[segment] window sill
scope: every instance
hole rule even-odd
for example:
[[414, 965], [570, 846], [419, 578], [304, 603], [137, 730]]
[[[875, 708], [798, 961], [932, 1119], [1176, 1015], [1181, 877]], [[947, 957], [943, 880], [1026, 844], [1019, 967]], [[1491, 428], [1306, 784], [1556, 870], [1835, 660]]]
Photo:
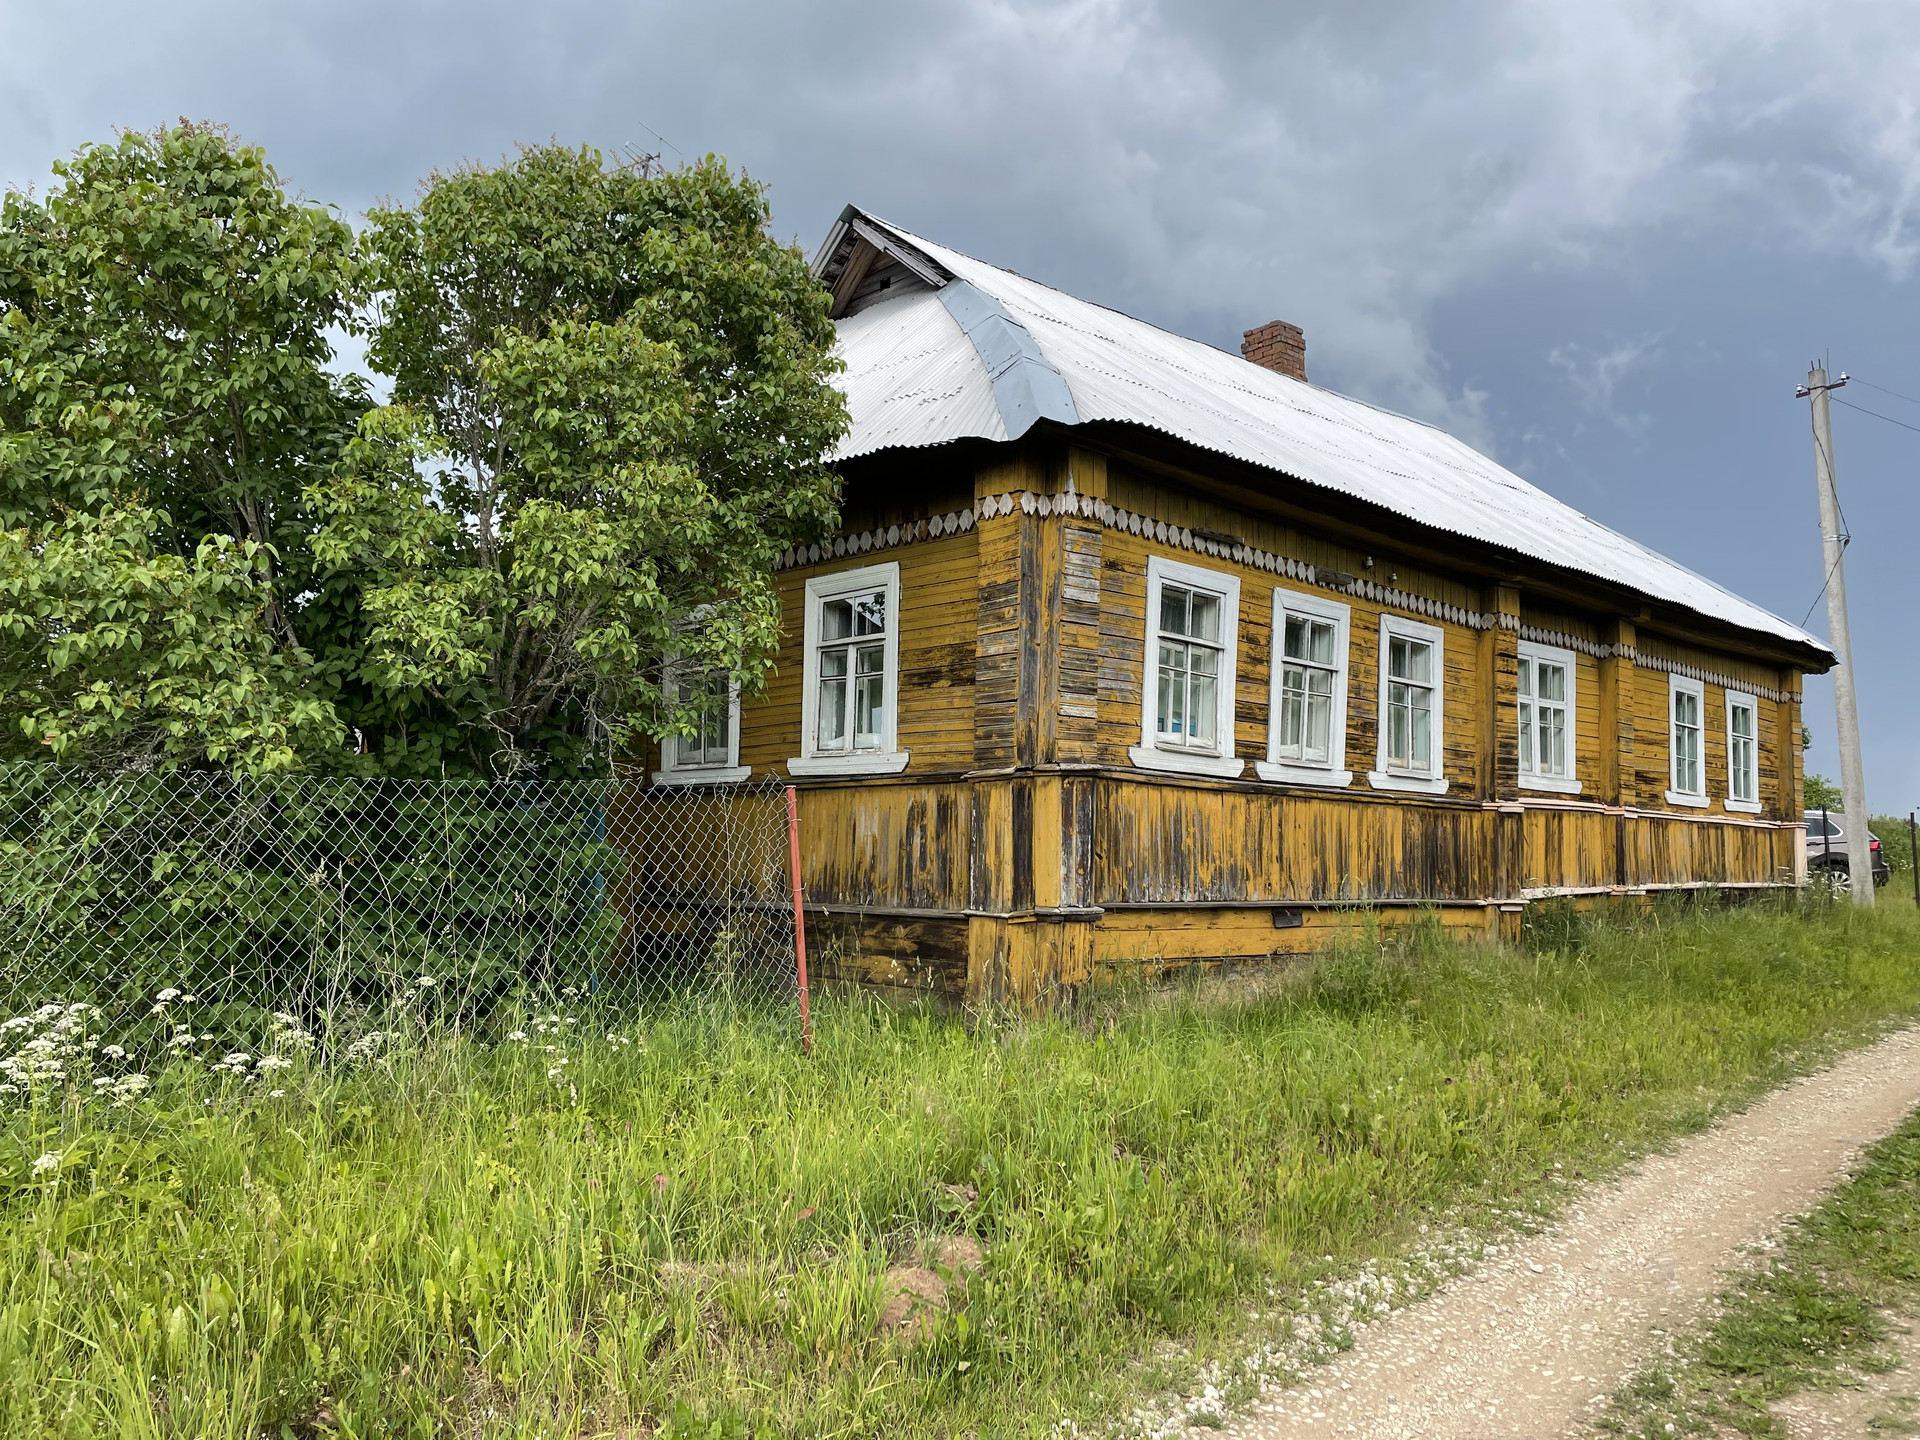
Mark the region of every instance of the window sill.
[[1757, 801], [1743, 801], [1730, 798], [1723, 802], [1725, 810], [1732, 813], [1757, 814], [1762, 813], [1762, 803]]
[[692, 767], [657, 770], [652, 773], [652, 784], [656, 786], [679, 786], [729, 784], [743, 782], [751, 776], [751, 768], [746, 766], [726, 767]]
[[1246, 763], [1238, 758], [1185, 753], [1145, 746], [1136, 746], [1129, 749], [1129, 758], [1136, 767], [1171, 773], [1203, 775], [1218, 778], [1238, 778], [1244, 771]]
[[857, 754], [795, 757], [788, 760], [786, 767], [790, 776], [800, 777], [896, 774], [905, 769], [911, 752], [876, 753], [865, 752]]
[[1445, 777], [1426, 777], [1375, 771], [1367, 775], [1370, 787], [1376, 790], [1439, 795], [1446, 793], [1449, 783]]
[[1288, 764], [1280, 762], [1261, 761], [1256, 763], [1255, 769], [1259, 779], [1273, 783], [1324, 788], [1350, 788], [1354, 774], [1348, 770], [1334, 770]]
[[1517, 783], [1520, 789], [1563, 794], [1576, 795], [1582, 792], [1582, 784], [1578, 779], [1572, 778], [1537, 775], [1522, 775]]
[[1708, 809], [1711, 803], [1706, 795], [1694, 795], [1669, 789], [1665, 793], [1665, 800], [1669, 805], [1695, 809]]

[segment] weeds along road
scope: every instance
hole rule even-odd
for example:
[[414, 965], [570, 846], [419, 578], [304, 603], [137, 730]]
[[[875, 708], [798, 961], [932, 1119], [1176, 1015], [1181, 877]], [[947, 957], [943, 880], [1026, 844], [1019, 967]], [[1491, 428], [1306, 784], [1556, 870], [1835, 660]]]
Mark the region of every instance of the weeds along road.
[[1226, 1428], [1238, 1440], [1294, 1440], [1298, 1437], [1420, 1437], [1424, 1440], [1508, 1436], [1554, 1440], [1587, 1433], [1610, 1393], [1633, 1373], [1664, 1336], [1686, 1323], [1723, 1284], [1723, 1271], [1740, 1261], [1742, 1247], [1815, 1204], [1840, 1181], [1858, 1151], [1888, 1135], [1920, 1100], [1920, 1028], [1903, 1030], [1758, 1100], [1749, 1108], [1575, 1198], [1552, 1229], [1514, 1242], [1471, 1275], [1361, 1331], [1352, 1350]]

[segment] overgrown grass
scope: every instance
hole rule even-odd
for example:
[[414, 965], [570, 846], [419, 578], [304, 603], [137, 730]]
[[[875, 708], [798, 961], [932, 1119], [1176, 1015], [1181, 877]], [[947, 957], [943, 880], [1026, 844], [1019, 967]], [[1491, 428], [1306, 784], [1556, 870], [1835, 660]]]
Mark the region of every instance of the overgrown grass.
[[[1801, 1391], [1850, 1384], [1896, 1365], [1889, 1314], [1913, 1314], [1920, 1301], [1920, 1114], [1914, 1115], [1889, 1139], [1870, 1149], [1856, 1175], [1798, 1225], [1786, 1229], [1778, 1248], [1719, 1297], [1714, 1312], [1625, 1388], [1610, 1410], [1606, 1429], [1655, 1440], [1677, 1434], [1784, 1436], [1789, 1432], [1769, 1410], [1773, 1402]], [[1920, 1417], [1889, 1404], [1871, 1427], [1891, 1433], [1920, 1434]]]
[[[1428, 924], [1384, 945], [1359, 936], [1305, 983], [1246, 999], [1180, 996], [1036, 1022], [897, 1011], [852, 997], [819, 1004], [815, 1057], [797, 1055], [790, 1016], [693, 1008], [617, 1018], [578, 1012], [497, 1044], [430, 1033], [401, 1040], [360, 1064], [293, 1069], [257, 1082], [181, 1059], [130, 1104], [79, 1098], [85, 1082], [6, 1115], [0, 1150], [0, 1435], [84, 1436], [739, 1434], [849, 1436], [1043, 1435], [1063, 1416], [1092, 1422], [1123, 1409], [1157, 1348], [1216, 1345], [1268, 1296], [1405, 1244], [1432, 1209], [1498, 1202], [1560, 1163], [1590, 1173], [1710, 1115], [1714, 1106], [1920, 1005], [1920, 922], [1908, 911], [1663, 912], [1627, 928], [1551, 923], [1515, 950], [1461, 949]], [[990, 1254], [953, 1311], [916, 1345], [876, 1336], [885, 1269], [931, 1236], [977, 1234]]]

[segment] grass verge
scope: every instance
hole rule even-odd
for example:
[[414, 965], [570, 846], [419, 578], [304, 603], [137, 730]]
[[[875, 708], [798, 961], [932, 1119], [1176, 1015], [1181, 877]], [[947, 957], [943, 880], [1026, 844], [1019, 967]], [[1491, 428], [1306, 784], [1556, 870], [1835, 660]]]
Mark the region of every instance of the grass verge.
[[[1856, 1387], [1900, 1362], [1895, 1336], [1920, 1303], [1920, 1113], [1868, 1151], [1851, 1179], [1759, 1256], [1754, 1268], [1717, 1297], [1712, 1315], [1684, 1335], [1616, 1397], [1603, 1428], [1612, 1432], [1661, 1440], [1672, 1435], [1727, 1434], [1785, 1437], [1789, 1430], [1769, 1408], [1777, 1401], [1803, 1391]], [[1866, 1406], [1865, 1425], [1875, 1433], [1920, 1434], [1920, 1415], [1912, 1395], [1887, 1395]]]
[[[1462, 949], [1425, 924], [1383, 943], [1363, 934], [1325, 959], [1308, 982], [1257, 996], [1113, 1001], [1045, 1022], [901, 1012], [850, 997], [819, 1006], [815, 1058], [796, 1055], [788, 1016], [693, 1007], [620, 1017], [557, 1008], [491, 1040], [404, 1031], [339, 1063], [262, 1070], [184, 1053], [130, 1090], [103, 1073], [104, 1040], [5, 1114], [0, 1153], [0, 1435], [223, 1437], [345, 1435], [1034, 1435], [1126, 1414], [1155, 1353], [1202, 1354], [1315, 1285], [1403, 1247], [1443, 1208], [1504, 1205], [1551, 1174], [1593, 1174], [1920, 1004], [1920, 925], [1911, 911], [1664, 911], [1622, 927], [1549, 917], [1522, 949]], [[891, 1275], [918, 1260], [953, 1300], [919, 1325], [880, 1334]], [[965, 1235], [986, 1246], [985, 1267], [966, 1276], [933, 1264], [941, 1242]]]

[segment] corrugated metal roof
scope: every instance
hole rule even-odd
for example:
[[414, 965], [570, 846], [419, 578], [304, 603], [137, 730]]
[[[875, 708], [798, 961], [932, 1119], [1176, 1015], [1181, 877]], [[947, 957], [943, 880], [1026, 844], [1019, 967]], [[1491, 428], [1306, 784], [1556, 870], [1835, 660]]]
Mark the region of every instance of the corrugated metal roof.
[[[1055, 371], [1070, 397], [1050, 413], [1147, 426], [1204, 448], [1366, 501], [1423, 524], [1600, 578], [1731, 624], [1832, 653], [1823, 641], [1565, 504], [1434, 426], [1383, 411], [981, 262], [860, 213], [858, 217], [897, 236], [999, 307], [1022, 354], [1012, 362], [980, 351], [943, 302], [957, 286], [881, 300], [838, 323], [852, 425], [836, 456], [849, 458], [886, 448], [931, 446], [965, 438], [1016, 439], [1036, 418], [1031, 405], [1004, 405], [1008, 364]], [[961, 307], [970, 330], [979, 304], [969, 299]]]

